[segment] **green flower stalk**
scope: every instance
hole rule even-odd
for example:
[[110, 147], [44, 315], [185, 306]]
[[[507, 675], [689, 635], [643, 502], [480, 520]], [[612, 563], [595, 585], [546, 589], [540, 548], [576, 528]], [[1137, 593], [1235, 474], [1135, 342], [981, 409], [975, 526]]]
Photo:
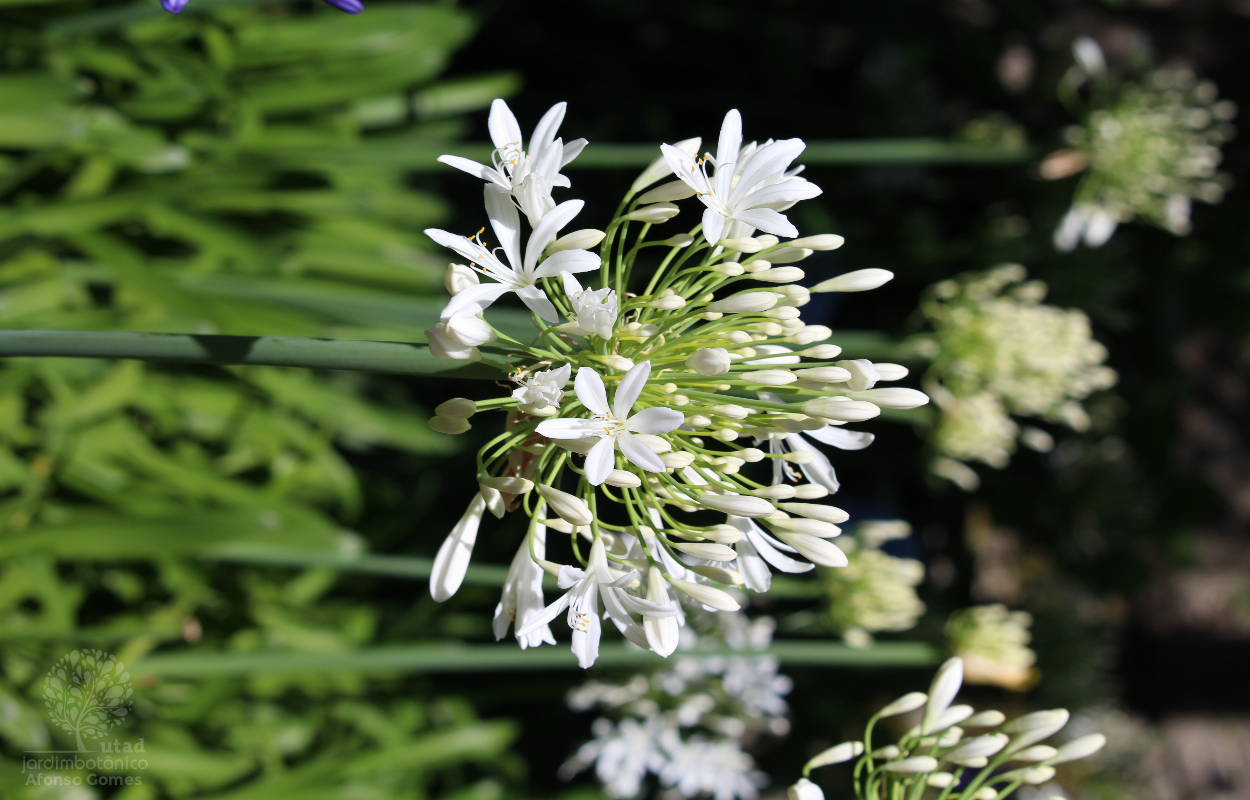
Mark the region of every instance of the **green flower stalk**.
[[[726, 115], [716, 155], [695, 156], [700, 139], [661, 147], [661, 155], [635, 182], [606, 227], [562, 233], [583, 209], [581, 200], [555, 201], [552, 190], [570, 185], [559, 171], [581, 152], [582, 140], [566, 145], [557, 135], [565, 106], [552, 107], [527, 140], [504, 101], [495, 101], [489, 123], [496, 150], [490, 166], [449, 156], [440, 160], [483, 180], [488, 224], [471, 237], [430, 228], [426, 233], [469, 263], [450, 265], [445, 285], [454, 295], [427, 336], [432, 352], [444, 358], [473, 360], [486, 350], [505, 354], [517, 364], [510, 395], [479, 402], [458, 399], [441, 405], [431, 427], [452, 434], [466, 431], [480, 412], [503, 412], [505, 429], [478, 452], [479, 494], [437, 555], [430, 590], [440, 602], [455, 593], [464, 577], [482, 516], [519, 510], [529, 517], [527, 537], [514, 560], [495, 618], [498, 638], [512, 626], [522, 648], [554, 641], [547, 623], [566, 610], [579, 663], [587, 667], [597, 658], [603, 612], [628, 640], [666, 656], [675, 650], [684, 618], [682, 602], [731, 613], [740, 605], [722, 586], [768, 590], [770, 568], [791, 572], [847, 565], [846, 555], [832, 543], [845, 512], [812, 502], [839, 488], [831, 463], [803, 437], [846, 449], [866, 447], [873, 437], [842, 427], [878, 416], [882, 408], [913, 408], [929, 401], [916, 389], [875, 387], [908, 374], [902, 366], [839, 358], [830, 329], [800, 319], [812, 291], [865, 291], [891, 278], [884, 270], [862, 270], [804, 289], [798, 261], [843, 244], [836, 235], [802, 237], [782, 212], [821, 191], [788, 168], [805, 146], [797, 139], [743, 144], [739, 112]], [[484, 311], [512, 292], [531, 310], [536, 332], [528, 342], [508, 337], [491, 326]], [[695, 197], [703, 206], [701, 221], [686, 233], [655, 237], [651, 230], [681, 214], [676, 202]], [[574, 565], [547, 560], [548, 533], [568, 533]], [[542, 571], [555, 575], [565, 595], [544, 607]]]

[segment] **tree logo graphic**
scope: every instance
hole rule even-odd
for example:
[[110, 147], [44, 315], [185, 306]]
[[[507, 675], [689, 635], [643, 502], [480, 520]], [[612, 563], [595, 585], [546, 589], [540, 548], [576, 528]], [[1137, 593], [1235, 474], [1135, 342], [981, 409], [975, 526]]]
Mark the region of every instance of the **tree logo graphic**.
[[96, 740], [121, 723], [132, 707], [130, 677], [123, 664], [106, 652], [94, 650], [76, 650], [62, 657], [46, 677], [44, 691], [45, 704], [53, 721], [63, 729], [75, 735], [78, 752], [89, 752], [84, 745], [84, 737]]

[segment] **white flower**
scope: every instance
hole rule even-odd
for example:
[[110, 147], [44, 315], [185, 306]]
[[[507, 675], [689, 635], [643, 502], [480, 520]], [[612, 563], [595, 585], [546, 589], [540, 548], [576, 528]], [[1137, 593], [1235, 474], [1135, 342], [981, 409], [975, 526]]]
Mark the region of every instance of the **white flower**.
[[430, 578], [430, 591], [434, 601], [443, 602], [455, 594], [462, 582], [471, 558], [481, 520], [486, 508], [486, 501], [480, 491], [471, 502], [465, 513], [441, 545], [434, 562]]
[[[542, 587], [544, 572], [534, 559], [545, 557], [546, 527], [544, 523], [545, 510], [541, 505], [536, 513], [537, 522], [534, 529], [532, 556], [528, 539], [522, 542], [510, 566], [494, 616], [493, 629], [498, 641], [505, 636], [510, 625], [514, 624], [518, 631], [537, 615], [541, 613], [545, 605]], [[545, 642], [554, 645], [555, 641], [548, 626], [544, 624], [525, 636], [516, 635], [520, 648], [536, 647]]]
[[679, 612], [675, 604], [660, 604], [628, 594], [624, 588], [637, 581], [638, 573], [632, 570], [617, 578], [609, 568], [602, 539], [596, 539], [590, 550], [587, 571], [564, 565], [560, 568], [557, 586], [568, 590], [561, 598], [547, 607], [517, 631], [517, 638], [528, 636], [544, 627], [562, 611], [568, 607], [568, 623], [573, 632], [572, 649], [581, 667], [588, 668], [597, 660], [601, 631], [599, 601], [601, 597], [607, 615], [626, 638], [638, 646], [649, 649], [645, 634], [629, 614], [631, 610], [642, 615], [656, 617], [674, 616]]
[[465, 345], [451, 336], [447, 329], [447, 322], [440, 322], [432, 328], [424, 331], [427, 343], [432, 354], [437, 358], [459, 360], [480, 360], [481, 356], [476, 346]]
[[550, 406], [559, 407], [565, 393], [563, 388], [567, 383], [571, 374], [571, 365], [565, 364], [557, 368], [536, 372], [522, 382], [521, 386], [513, 391], [512, 397], [530, 410], [540, 411]]
[[767, 592], [771, 584], [771, 573], [768, 564], [785, 573], [797, 574], [811, 571], [816, 566], [812, 563], [802, 562], [783, 555], [782, 550], [794, 552], [792, 548], [772, 537], [751, 519], [730, 514], [727, 522], [743, 533], [743, 538], [733, 545], [739, 556], [738, 567], [746, 582], [746, 586], [757, 593]]
[[443, 322], [445, 334], [466, 347], [475, 347], [497, 340], [497, 334], [481, 316], [468, 313], [460, 313], [449, 318]]
[[702, 348], [698, 350], [687, 359], [685, 363], [688, 368], [704, 376], [713, 376], [728, 372], [731, 364], [731, 359], [728, 352], [725, 348], [717, 347], [715, 348]]
[[826, 800], [823, 792], [818, 785], [805, 778], [801, 778], [797, 783], [788, 788], [787, 793], [789, 800]]
[[692, 798], [702, 794], [711, 795], [714, 800], [754, 800], [758, 795], [758, 789], [766, 780], [765, 776], [754, 768], [753, 759], [743, 751], [736, 740], [709, 742], [700, 737], [694, 737], [688, 742], [674, 741], [670, 746], [670, 762], [661, 773], [661, 782], [674, 788], [685, 797]]
[[476, 265], [480, 273], [498, 282], [467, 286], [453, 297], [441, 315], [444, 321], [461, 312], [477, 315], [506, 292], [515, 292], [532, 311], [549, 322], [557, 322], [559, 318], [553, 305], [536, 283], [539, 279], [555, 277], [562, 272], [582, 272], [599, 268], [600, 256], [584, 250], [564, 250], [553, 254], [539, 264], [538, 259], [557, 233], [581, 211], [584, 202], [577, 200], [566, 201], [553, 209], [533, 230], [525, 247], [524, 259], [521, 254], [519, 215], [508, 194], [497, 186], [488, 183], [485, 190], [485, 202], [490, 222], [507, 262], [503, 261], [475, 237], [466, 238], [438, 229], [426, 229], [425, 233], [436, 242], [453, 250]]
[[578, 335], [589, 335], [594, 334], [604, 339], [611, 339], [619, 313], [618, 299], [614, 289], [584, 290], [574, 275], [565, 271], [562, 275], [565, 292], [573, 306], [574, 322], [561, 326], [561, 330]]
[[659, 773], [667, 761], [659, 745], [665, 729], [662, 717], [655, 715], [642, 722], [626, 717], [616, 727], [607, 719], [597, 719], [591, 728], [596, 737], [578, 749], [575, 757], [560, 770], [577, 772], [594, 762], [596, 776], [603, 785], [606, 794], [613, 798], [634, 798], [640, 793], [643, 781], [649, 772]]
[[590, 419], [563, 418], [543, 421], [537, 428], [538, 434], [555, 439], [601, 437], [586, 455], [586, 479], [593, 485], [601, 485], [615, 468], [615, 453], [617, 449], [634, 465], [651, 472], [662, 472], [666, 469], [660, 458], [631, 434], [637, 433], [658, 435], [670, 432], [683, 425], [684, 415], [668, 407], [654, 407], [632, 414], [632, 410], [644, 387], [651, 370], [651, 363], [647, 361], [634, 366], [622, 377], [616, 391], [613, 407], [609, 408], [603, 379], [590, 367], [579, 368], [575, 381], [575, 391], [581, 403], [596, 416]]
[[[565, 114], [566, 104], [562, 102], [551, 107], [536, 126], [526, 151], [520, 127], [506, 103], [497, 98], [492, 104], [488, 122], [488, 129], [495, 148], [490, 167], [460, 156], [442, 155], [439, 161], [476, 176], [516, 196], [523, 206], [541, 207], [544, 197], [549, 199], [551, 187], [567, 187], [571, 184], [559, 171], [576, 157], [587, 144], [584, 138], [565, 144], [555, 136]], [[539, 219], [531, 215], [531, 223], [536, 225]]]
[[785, 170], [806, 146], [799, 138], [767, 143], [749, 154], [749, 161], [739, 170], [742, 147], [741, 118], [738, 110], [730, 110], [722, 124], [713, 177], [709, 178], [704, 169], [705, 159], [701, 162], [672, 145], [662, 145], [661, 149], [667, 162], [677, 176], [693, 188], [706, 207], [703, 217], [703, 233], [707, 241], [714, 245], [720, 241], [729, 220], [779, 236], [795, 237], [799, 232], [778, 209], [790, 207], [795, 201], [817, 197], [822, 190], [805, 180], [784, 176]]

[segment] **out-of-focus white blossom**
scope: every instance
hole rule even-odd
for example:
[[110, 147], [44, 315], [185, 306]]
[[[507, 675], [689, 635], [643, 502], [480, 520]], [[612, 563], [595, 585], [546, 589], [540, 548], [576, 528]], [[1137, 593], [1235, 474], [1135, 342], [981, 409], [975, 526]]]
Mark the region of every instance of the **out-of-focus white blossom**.
[[829, 605], [825, 616], [834, 630], [842, 634], [848, 643], [857, 646], [871, 646], [873, 633], [906, 631], [913, 628], [926, 609], [915, 590], [924, 578], [924, 564], [917, 560], [892, 556], [877, 548], [887, 540], [882, 534], [898, 539], [910, 535], [910, 527], [900, 521], [870, 521], [856, 527], [855, 535], [839, 537], [838, 544], [847, 554], [848, 564], [845, 568], [823, 571], [825, 590]]
[[963, 609], [952, 614], [945, 627], [949, 650], [963, 659], [965, 666], [965, 680], [971, 683], [993, 684], [1016, 691], [1024, 691], [1036, 684], [1039, 674], [1035, 667], [1036, 655], [1028, 646], [1031, 636], [1029, 629], [1032, 623], [1032, 616], [1023, 611], [1011, 611], [1001, 604], [990, 604]]

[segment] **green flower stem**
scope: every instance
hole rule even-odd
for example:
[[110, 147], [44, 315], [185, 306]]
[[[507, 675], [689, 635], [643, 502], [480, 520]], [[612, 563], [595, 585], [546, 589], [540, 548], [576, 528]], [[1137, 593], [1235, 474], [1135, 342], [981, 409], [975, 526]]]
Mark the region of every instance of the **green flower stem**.
[[211, 365], [275, 366], [498, 380], [509, 372], [516, 361], [505, 355], [483, 352], [481, 362], [456, 361], [435, 358], [425, 344], [297, 337], [201, 335], [97, 331], [50, 331], [0, 330], [0, 357], [62, 357], [119, 359]]

